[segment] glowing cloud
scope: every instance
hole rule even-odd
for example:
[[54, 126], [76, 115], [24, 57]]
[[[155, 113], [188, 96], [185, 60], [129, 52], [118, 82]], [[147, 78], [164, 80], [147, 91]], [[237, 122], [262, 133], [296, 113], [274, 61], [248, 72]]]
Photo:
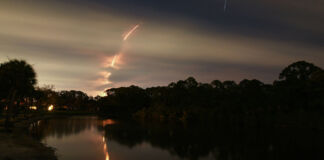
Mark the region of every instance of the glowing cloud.
[[[109, 78], [111, 74], [110, 72], [102, 71], [104, 72], [99, 72], [99, 78], [97, 78], [97, 79], [93, 81], [94, 86], [103, 86], [107, 85], [111, 83], [109, 80]], [[105, 92], [102, 92], [98, 93], [100, 96], [105, 94], [103, 93]]]
[[112, 83], [108, 80], [111, 74], [112, 73], [108, 72], [105, 71], [103, 72], [98, 73], [100, 74], [102, 78], [97, 79], [97, 81], [100, 85], [104, 85]]
[[125, 41], [137, 30], [140, 26], [140, 24], [135, 25], [131, 30], [130, 30], [124, 34], [123, 35], [123, 40]]

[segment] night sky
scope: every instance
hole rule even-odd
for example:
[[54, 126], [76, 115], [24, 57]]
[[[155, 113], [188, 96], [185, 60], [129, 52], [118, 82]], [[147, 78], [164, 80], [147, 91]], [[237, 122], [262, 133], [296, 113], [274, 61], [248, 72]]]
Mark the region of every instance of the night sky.
[[305, 60], [324, 68], [324, 0], [228, 0], [225, 6], [225, 0], [59, 0], [0, 0], [0, 63], [12, 59], [23, 59], [33, 65], [37, 73], [38, 85], [42, 86], [46, 84], [54, 85], [56, 90], [80, 90], [94, 96], [102, 93], [106, 88], [134, 85], [145, 87], [163, 85], [192, 76], [202, 82], [210, 82], [215, 79], [240, 81], [245, 78], [250, 79], [256, 78], [267, 83], [273, 82], [284, 67], [293, 62], [300, 60]]

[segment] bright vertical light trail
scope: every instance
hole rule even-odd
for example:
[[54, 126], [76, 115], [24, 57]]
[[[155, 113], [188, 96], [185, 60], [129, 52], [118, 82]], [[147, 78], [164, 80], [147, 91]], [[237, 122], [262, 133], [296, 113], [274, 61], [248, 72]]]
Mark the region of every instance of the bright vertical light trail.
[[[104, 62], [102, 63], [102, 67], [106, 68], [104, 69], [110, 68], [114, 69], [118, 69], [120, 68], [119, 64], [121, 63], [120, 59], [121, 59], [123, 54], [125, 50], [125, 43], [131, 35], [133, 35], [135, 31], [139, 28], [141, 24], [136, 24], [138, 25], [133, 26], [130, 30], [126, 32], [122, 35], [123, 39], [123, 43], [121, 48], [120, 51], [113, 56], [108, 57], [104, 57]], [[109, 78], [112, 73], [110, 72], [101, 72], [101, 78], [98, 79], [97, 81], [98, 81], [100, 85], [107, 85], [111, 83], [109, 80]], [[100, 93], [100, 96], [106, 96], [108, 95], [104, 92]]]
[[123, 40], [126, 41], [129, 37], [130, 36], [140, 27], [140, 24], [135, 25], [130, 31], [129, 31], [125, 34], [123, 36]]

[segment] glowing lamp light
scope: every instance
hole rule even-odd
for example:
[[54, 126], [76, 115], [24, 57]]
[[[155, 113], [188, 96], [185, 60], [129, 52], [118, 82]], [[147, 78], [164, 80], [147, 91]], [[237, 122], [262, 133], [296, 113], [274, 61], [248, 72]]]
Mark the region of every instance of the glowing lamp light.
[[51, 104], [48, 108], [48, 111], [52, 111], [54, 108], [53, 104], [52, 106]]
[[37, 110], [37, 107], [35, 106], [30, 106], [29, 109], [32, 110]]

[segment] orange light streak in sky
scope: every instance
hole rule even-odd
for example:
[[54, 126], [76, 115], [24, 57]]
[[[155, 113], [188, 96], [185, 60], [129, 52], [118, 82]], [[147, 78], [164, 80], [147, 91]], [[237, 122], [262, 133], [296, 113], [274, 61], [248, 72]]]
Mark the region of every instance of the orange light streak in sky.
[[[116, 53], [114, 56], [104, 57], [104, 60], [102, 64], [102, 67], [107, 68], [119, 69], [122, 63], [121, 59], [123, 55], [122, 53], [123, 53], [125, 49], [125, 45], [123, 43], [121, 50], [120, 48], [120, 52]], [[101, 78], [97, 79], [97, 84], [102, 85], [106, 85], [112, 83], [109, 81], [109, 77], [110, 77], [112, 73], [110, 72], [100, 72]], [[122, 35], [124, 43], [140, 26], [140, 24], [137, 24], [130, 30], [126, 32]], [[99, 95], [103, 97], [108, 95], [104, 92], [99, 93]], [[109, 160], [109, 157], [108, 158]]]
[[140, 24], [135, 25], [130, 31], [129, 31], [125, 34], [123, 36], [123, 40], [126, 41], [129, 37], [130, 36], [140, 27]]
[[102, 67], [106, 68], [110, 68], [119, 69], [119, 66], [118, 65], [122, 64], [121, 57], [122, 59], [122, 53], [118, 53], [118, 54], [113, 55], [115, 56], [105, 57], [104, 60], [102, 64]]
[[114, 56], [111, 62], [110, 67], [115, 68], [119, 68], [115, 66], [115, 65], [119, 59], [119, 54], [118, 54]]

